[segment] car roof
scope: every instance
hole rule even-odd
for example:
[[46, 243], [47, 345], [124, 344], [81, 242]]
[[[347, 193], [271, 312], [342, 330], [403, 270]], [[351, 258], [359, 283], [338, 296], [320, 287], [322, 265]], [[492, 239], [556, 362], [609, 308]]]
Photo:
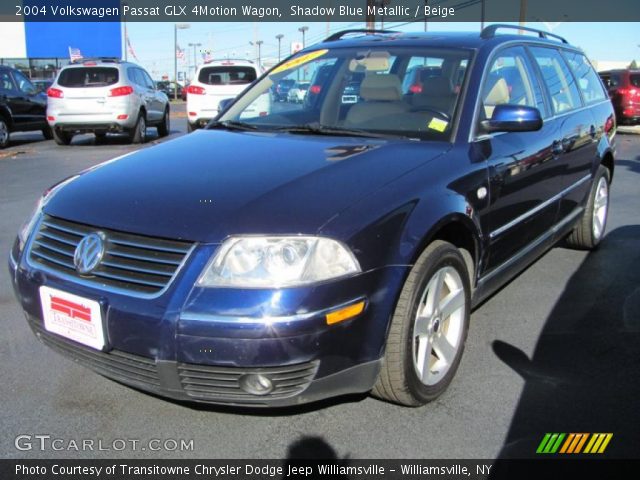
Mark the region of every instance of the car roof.
[[485, 48], [492, 49], [504, 43], [514, 42], [546, 44], [556, 47], [560, 46], [576, 50], [577, 48], [559, 40], [530, 35], [506, 34], [497, 34], [486, 37], [477, 32], [390, 32], [386, 33], [361, 34], [357, 36], [347, 36], [337, 39], [330, 38], [305, 50], [315, 50], [325, 48], [366, 48], [379, 47], [383, 45], [403, 47], [457, 48], [470, 49], [480, 49]]

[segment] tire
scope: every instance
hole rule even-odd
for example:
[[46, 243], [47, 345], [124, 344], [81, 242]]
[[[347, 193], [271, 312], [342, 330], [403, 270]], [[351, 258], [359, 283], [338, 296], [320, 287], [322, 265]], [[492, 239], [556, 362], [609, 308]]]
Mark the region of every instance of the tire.
[[567, 238], [566, 243], [573, 248], [587, 250], [592, 250], [597, 248], [604, 236], [608, 215], [610, 175], [609, 170], [600, 164], [594, 178], [586, 207], [579, 222], [571, 233]]
[[385, 400], [407, 406], [421, 406], [435, 399], [444, 392], [453, 379], [461, 360], [468, 331], [470, 312], [470, 293], [469, 276], [466, 264], [459, 250], [450, 243], [438, 240], [430, 244], [421, 255], [410, 272], [401, 292], [390, 326], [383, 363], [378, 379], [372, 391], [373, 395]]
[[6, 148], [9, 144], [10, 140], [10, 131], [9, 126], [7, 122], [4, 118], [0, 116], [0, 149]]
[[45, 139], [48, 140], [54, 139], [53, 138], [53, 133], [51, 127], [48, 126], [43, 129], [42, 128], [42, 133]]
[[53, 138], [57, 145], [69, 145], [71, 142], [73, 135], [63, 131], [55, 129], [52, 129]]
[[146, 139], [146, 119], [144, 114], [140, 113], [137, 120], [135, 127], [130, 131], [130, 137], [131, 143], [136, 144], [141, 144], [145, 143]]
[[194, 125], [188, 122], [187, 123], [187, 133], [191, 133], [198, 129], [197, 125]]
[[170, 131], [170, 118], [169, 109], [167, 108], [162, 119], [160, 125], [159, 123], [157, 127], [158, 135], [161, 137], [165, 137], [169, 135]]

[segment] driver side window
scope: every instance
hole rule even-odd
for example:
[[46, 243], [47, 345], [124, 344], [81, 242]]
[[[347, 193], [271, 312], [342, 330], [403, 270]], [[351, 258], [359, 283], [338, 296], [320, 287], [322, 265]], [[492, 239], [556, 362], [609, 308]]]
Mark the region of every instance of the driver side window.
[[525, 50], [521, 47], [514, 47], [503, 50], [494, 58], [482, 89], [482, 99], [481, 120], [490, 119], [496, 106], [505, 104], [527, 106], [539, 108], [543, 112], [543, 102], [541, 94], [529, 67]]

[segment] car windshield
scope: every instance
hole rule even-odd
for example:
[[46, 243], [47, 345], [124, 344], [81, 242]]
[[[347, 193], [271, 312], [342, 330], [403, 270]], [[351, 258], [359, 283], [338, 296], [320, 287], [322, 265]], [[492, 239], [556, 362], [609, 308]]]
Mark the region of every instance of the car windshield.
[[119, 79], [119, 73], [117, 68], [107, 67], [79, 67], [77, 68], [70, 68], [62, 70], [58, 80], [58, 84], [64, 87], [75, 88], [100, 87], [116, 84]]
[[256, 71], [253, 67], [247, 66], [211, 66], [209, 67], [203, 67], [200, 72], [198, 78], [199, 82], [209, 85], [231, 85], [246, 84], [250, 83], [256, 79]]
[[[325, 49], [301, 53], [274, 68], [242, 96], [211, 127], [242, 123], [245, 128], [315, 134], [338, 134], [349, 132], [355, 135], [380, 134], [391, 136], [430, 140], [449, 140], [471, 54], [470, 50], [433, 48], [375, 48], [347, 48]], [[276, 94], [287, 84], [306, 91], [304, 99], [290, 97], [284, 100]]]

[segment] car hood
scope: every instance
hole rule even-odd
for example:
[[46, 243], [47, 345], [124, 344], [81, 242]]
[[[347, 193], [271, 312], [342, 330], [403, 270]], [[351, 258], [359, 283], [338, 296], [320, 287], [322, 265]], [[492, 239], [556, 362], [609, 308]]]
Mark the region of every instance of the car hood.
[[201, 130], [181, 138], [135, 152], [90, 170], [60, 190], [46, 205], [45, 212], [54, 216], [99, 227], [152, 236], [215, 243], [232, 234], [280, 234], [315, 233], [329, 220], [354, 203], [448, 149], [450, 144], [326, 136], [315, 136], [281, 133], [235, 132], [219, 130]]

